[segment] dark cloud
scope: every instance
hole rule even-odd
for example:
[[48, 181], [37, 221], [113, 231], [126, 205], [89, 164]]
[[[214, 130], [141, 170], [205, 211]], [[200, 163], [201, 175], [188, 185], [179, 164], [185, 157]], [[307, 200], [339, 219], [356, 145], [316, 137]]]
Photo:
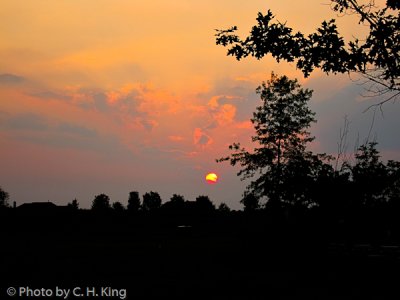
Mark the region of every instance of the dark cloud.
[[127, 113], [132, 116], [143, 116], [146, 114], [141, 113], [138, 108], [141, 102], [143, 101], [142, 96], [139, 91], [133, 90], [126, 95], [118, 96], [117, 101], [109, 101], [111, 96], [107, 93], [111, 93], [114, 91], [107, 91], [100, 89], [95, 89], [83, 88], [77, 92], [82, 99], [81, 101], [77, 102], [78, 106], [84, 109], [94, 109], [101, 112], [105, 112], [118, 111], [122, 112]]
[[107, 111], [109, 107], [107, 100], [107, 95], [103, 92], [97, 92], [92, 95], [96, 109], [103, 112]]
[[198, 144], [203, 145], [207, 145], [209, 143], [210, 139], [209, 137], [205, 135], [201, 135], [198, 141]]
[[91, 129], [81, 126], [69, 123], [62, 123], [58, 126], [58, 130], [63, 133], [66, 133], [80, 136], [85, 137], [93, 137], [97, 136], [97, 132], [95, 130]]
[[225, 78], [225, 79], [216, 81], [213, 88], [208, 92], [204, 94], [198, 95], [202, 98], [209, 100], [213, 97], [220, 95], [217, 101], [219, 105], [230, 104], [234, 105], [237, 108], [235, 116], [235, 121], [243, 122], [248, 120], [252, 117], [256, 107], [260, 104], [260, 100], [259, 95], [256, 94], [256, 88], [262, 83], [255, 83], [250, 81], [242, 80], [237, 80], [230, 78]]
[[82, 99], [81, 101], [77, 102], [77, 105], [82, 108], [90, 110], [94, 109], [102, 112], [106, 112], [110, 110], [107, 99], [108, 98], [106, 92], [100, 89], [92, 89], [84, 88], [77, 91], [77, 92]]
[[224, 96], [219, 97], [217, 101], [219, 105], [230, 104], [235, 104], [240, 101], [243, 100], [242, 98], [229, 96], [224, 95]]
[[5, 123], [6, 127], [10, 129], [19, 130], [31, 130], [40, 131], [45, 130], [49, 128], [47, 120], [41, 116], [34, 114], [29, 113], [27, 114], [23, 114], [11, 117]]
[[126, 153], [125, 147], [123, 147], [117, 137], [108, 135], [99, 136], [99, 135], [89, 137], [78, 134], [68, 134], [64, 132], [60, 133], [60, 130], [49, 130], [42, 134], [17, 134], [13, 135], [13, 139], [43, 146], [48, 146], [52, 148], [66, 149], [89, 150], [100, 154], [101, 153], [111, 157], [115, 156], [116, 157], [121, 153], [125, 151]]
[[0, 84], [17, 84], [21, 83], [25, 81], [25, 78], [23, 77], [8, 73], [2, 73], [4, 74], [0, 74]]
[[103, 135], [98, 134], [96, 130], [72, 123], [64, 122], [52, 126], [48, 119], [34, 114], [23, 114], [8, 118], [3, 122], [5, 129], [12, 130], [11, 135], [13, 139], [35, 144], [48, 146], [56, 148], [65, 148], [91, 150], [96, 152], [108, 154], [115, 152], [119, 153], [124, 150], [117, 136]]
[[139, 106], [142, 101], [143, 103], [143, 98], [140, 92], [135, 90], [131, 90], [128, 94], [123, 96], [119, 98], [116, 104], [117, 108], [121, 111], [125, 112], [131, 115], [132, 116], [139, 116], [144, 114], [139, 112]]
[[141, 117], [140, 122], [140, 123], [146, 130], [150, 131], [155, 127], [156, 123], [150, 119], [142, 119]]
[[195, 128], [193, 135], [194, 145], [206, 146], [212, 143], [212, 141], [211, 137], [206, 134], [201, 128]]
[[53, 99], [67, 101], [71, 100], [72, 98], [71, 96], [61, 93], [53, 91], [42, 91], [38, 92], [34, 92], [29, 94], [31, 96], [42, 99]]

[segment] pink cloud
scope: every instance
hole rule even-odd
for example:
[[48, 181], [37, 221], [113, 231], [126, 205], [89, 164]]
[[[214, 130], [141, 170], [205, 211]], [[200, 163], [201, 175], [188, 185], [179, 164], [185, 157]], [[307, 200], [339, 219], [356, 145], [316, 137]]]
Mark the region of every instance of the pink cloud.
[[220, 107], [220, 109], [215, 113], [214, 117], [215, 121], [221, 126], [227, 125], [233, 122], [236, 114], [236, 108], [234, 105], [230, 104], [225, 104]]
[[204, 147], [209, 145], [213, 142], [211, 137], [204, 132], [201, 128], [195, 128], [193, 135], [193, 140], [195, 145], [201, 146]]
[[251, 121], [249, 120], [250, 121], [245, 121], [236, 123], [236, 128], [243, 129], [249, 129], [253, 128], [253, 125]]

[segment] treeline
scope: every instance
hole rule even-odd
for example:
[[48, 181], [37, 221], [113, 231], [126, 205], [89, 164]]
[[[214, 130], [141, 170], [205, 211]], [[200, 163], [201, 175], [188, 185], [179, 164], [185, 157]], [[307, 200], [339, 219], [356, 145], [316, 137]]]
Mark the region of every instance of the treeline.
[[[221, 203], [218, 207], [212, 202], [208, 196], [202, 195], [199, 196], [193, 201], [186, 200], [183, 195], [173, 194], [169, 201], [162, 203], [162, 200], [158, 192], [149, 191], [144, 194], [141, 201], [139, 192], [133, 191], [129, 193], [128, 203], [126, 207], [119, 201], [111, 203], [110, 197], [105, 194], [100, 194], [96, 196], [92, 202], [91, 209], [96, 212], [104, 212], [113, 210], [119, 212], [125, 211], [133, 213], [142, 211], [145, 212], [150, 212], [158, 210], [171, 211], [197, 211], [210, 212], [217, 209], [221, 211], [230, 211], [230, 208], [225, 203]], [[67, 203], [69, 207], [75, 209], [79, 209], [79, 202], [75, 199], [71, 203]]]
[[[149, 191], [144, 194], [141, 199], [138, 191], [133, 191], [129, 193], [129, 196], [126, 207], [121, 201], [112, 202], [109, 196], [103, 193], [95, 196], [92, 202], [90, 210], [97, 212], [105, 212], [110, 211], [121, 212], [126, 211], [132, 213], [141, 212], [150, 212], [158, 210], [173, 211], [197, 211], [210, 212], [216, 210], [226, 212], [231, 211], [227, 204], [221, 203], [217, 206], [212, 202], [208, 196], [204, 195], [199, 196], [193, 201], [186, 200], [181, 194], [173, 194], [169, 201], [163, 203], [162, 199], [158, 192]], [[10, 198], [9, 193], [5, 191], [0, 187], [0, 208], [6, 209], [11, 207], [9, 203]], [[75, 211], [80, 210], [80, 205], [79, 200], [75, 199], [70, 202], [67, 205], [70, 211]], [[42, 204], [46, 202], [41, 202]]]
[[[356, 211], [366, 209], [376, 210], [383, 207], [390, 209], [400, 209], [400, 162], [392, 160], [384, 162], [380, 159], [380, 154], [376, 147], [377, 142], [369, 142], [360, 146], [354, 156], [354, 164], [346, 160], [338, 171], [332, 164], [319, 162], [313, 171], [300, 165], [296, 169], [292, 169], [293, 177], [280, 181], [280, 191], [281, 207], [296, 207], [304, 209], [315, 209], [322, 210], [331, 215], [342, 217], [350, 211]], [[269, 203], [261, 203], [261, 200], [252, 193], [247, 193], [241, 201], [245, 211], [268, 209]]]

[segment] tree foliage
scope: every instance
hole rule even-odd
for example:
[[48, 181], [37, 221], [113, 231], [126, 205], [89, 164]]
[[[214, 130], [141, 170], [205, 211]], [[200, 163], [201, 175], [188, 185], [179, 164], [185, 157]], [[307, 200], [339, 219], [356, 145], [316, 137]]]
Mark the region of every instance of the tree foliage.
[[77, 199], [73, 199], [75, 200], [72, 200], [72, 202], [68, 203], [67, 206], [74, 210], [78, 210], [79, 208], [79, 203]]
[[389, 199], [388, 195], [393, 194], [393, 190], [399, 183], [399, 176], [400, 164], [393, 161], [389, 161], [386, 166], [380, 159], [379, 151], [376, 148], [377, 142], [369, 142], [359, 147], [355, 155], [356, 160], [355, 165], [351, 167], [353, 183], [357, 192], [358, 203], [367, 207], [371, 207], [375, 206], [379, 203], [385, 202]]
[[186, 205], [186, 201], [184, 197], [184, 196], [177, 194], [173, 194], [173, 196], [169, 199], [171, 200], [163, 204], [163, 208], [169, 210], [173, 210], [177, 211], [185, 209]]
[[308, 130], [312, 123], [316, 121], [313, 112], [308, 108], [307, 103], [312, 95], [312, 91], [300, 87], [296, 80], [291, 80], [285, 76], [279, 77], [273, 74], [270, 80], [260, 86], [257, 91], [261, 98], [262, 102], [261, 106], [257, 107], [251, 120], [257, 134], [251, 138], [259, 146], [251, 152], [241, 147], [238, 142], [228, 147], [234, 152], [230, 156], [216, 160], [220, 162], [229, 160], [232, 165], [238, 164], [243, 167], [238, 174], [243, 179], [257, 177], [247, 188], [244, 198], [250, 209], [256, 209], [258, 205], [251, 196], [259, 199], [266, 196], [270, 203], [307, 201], [305, 186], [309, 186], [310, 182], [314, 180], [318, 172], [322, 172], [327, 165], [321, 161], [329, 157], [323, 155], [315, 155], [306, 149], [307, 144], [314, 139]]
[[138, 212], [141, 207], [141, 203], [140, 199], [139, 194], [137, 191], [133, 191], [129, 193], [129, 197], [128, 201], [127, 210], [130, 212]]
[[149, 192], [144, 194], [143, 197], [143, 202], [142, 206], [143, 210], [148, 211], [154, 210], [160, 208], [162, 201], [160, 195], [156, 192], [151, 191]]
[[111, 208], [110, 201], [110, 197], [105, 194], [100, 194], [96, 196], [95, 197], [92, 203], [92, 210], [97, 211], [106, 211], [110, 209]]
[[218, 207], [218, 211], [226, 213], [231, 211], [231, 210], [227, 204], [223, 202], [221, 203], [220, 203]]
[[241, 205], [242, 203], [244, 207], [244, 211], [248, 211], [249, 212], [257, 210], [261, 208], [261, 206], [258, 198], [252, 193], [246, 193], [242, 199], [240, 201]]
[[179, 205], [185, 202], [185, 198], [181, 195], [177, 194], [173, 194], [173, 195], [170, 200], [170, 202], [175, 204]]
[[117, 201], [118, 202], [114, 202], [112, 205], [112, 209], [113, 207], [114, 211], [119, 212], [121, 212], [125, 210], [125, 208], [122, 204], [121, 202]]
[[385, 7], [380, 9], [375, 7], [373, 0], [365, 4], [360, 4], [355, 0], [331, 0], [332, 11], [342, 14], [354, 14], [358, 16], [360, 24], [369, 27], [368, 35], [361, 39], [355, 38], [346, 44], [343, 37], [339, 34], [335, 19], [323, 21], [320, 27], [313, 33], [306, 35], [300, 32], [296, 32], [284, 23], [274, 20], [275, 16], [269, 9], [266, 14], [258, 13], [257, 24], [253, 26], [249, 35], [243, 40], [236, 33], [238, 28], [234, 26], [226, 30], [217, 30], [216, 37], [216, 44], [229, 47], [227, 54], [235, 57], [239, 60], [250, 55], [259, 59], [270, 53], [278, 61], [296, 62], [297, 67], [307, 78], [314, 69], [318, 68], [327, 73], [340, 73], [357, 72], [366, 77], [371, 82], [370, 91], [379, 95], [394, 92], [391, 96], [386, 98], [383, 102], [388, 101], [394, 97], [400, 95], [400, 16], [398, 12], [400, 8], [400, 0], [387, 1]]
[[8, 207], [9, 205], [8, 201], [9, 199], [9, 193], [5, 191], [0, 187], [0, 207]]
[[204, 195], [199, 195], [195, 200], [195, 206], [198, 211], [203, 211], [203, 212], [207, 211], [211, 211], [215, 210], [215, 206], [214, 205], [208, 196]]

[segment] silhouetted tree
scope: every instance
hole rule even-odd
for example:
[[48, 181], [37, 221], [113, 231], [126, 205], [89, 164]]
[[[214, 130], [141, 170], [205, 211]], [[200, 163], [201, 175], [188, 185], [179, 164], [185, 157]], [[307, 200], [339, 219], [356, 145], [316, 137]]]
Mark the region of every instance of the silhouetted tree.
[[361, 226], [356, 227], [359, 234], [367, 234], [372, 245], [376, 247], [381, 243], [385, 231], [387, 231], [388, 215], [385, 209], [388, 205], [390, 192], [396, 184], [396, 180], [392, 177], [396, 171], [400, 164], [394, 164], [391, 162], [388, 168], [380, 159], [379, 151], [376, 148], [377, 142], [369, 142], [360, 146], [355, 154], [355, 165], [351, 168], [353, 183], [355, 190], [355, 195], [352, 200], [350, 209], [352, 216]]
[[171, 203], [177, 204], [181, 204], [185, 202], [185, 200], [183, 196], [182, 195], [174, 194], [173, 195], [170, 200]]
[[253, 195], [255, 194], [249, 193], [245, 193], [245, 194], [242, 200], [240, 200], [240, 203], [243, 204], [244, 207], [244, 211], [253, 211], [261, 208], [258, 198]]
[[278, 77], [272, 73], [271, 79], [257, 89], [262, 101], [262, 105], [257, 107], [252, 119], [256, 133], [252, 138], [253, 142], [257, 143], [259, 147], [250, 152], [240, 146], [238, 142], [228, 147], [233, 151], [233, 155], [217, 160], [219, 162], [229, 160], [232, 165], [240, 164], [243, 168], [238, 172], [238, 176], [242, 176], [242, 180], [247, 178], [258, 177], [247, 188], [246, 193], [257, 198], [268, 197], [267, 207], [279, 207], [282, 201], [293, 203], [308, 201], [309, 186], [315, 178], [315, 173], [325, 165], [322, 161], [329, 158], [325, 155], [315, 155], [311, 152], [306, 150], [306, 145], [313, 140], [308, 130], [312, 122], [316, 122], [313, 112], [308, 108], [307, 103], [311, 97], [313, 91], [301, 89], [296, 80], [290, 80], [287, 76]]
[[198, 211], [211, 211], [215, 210], [215, 207], [211, 200], [210, 200], [208, 196], [202, 195], [201, 195], [197, 197], [195, 201], [195, 206]]
[[133, 191], [129, 193], [129, 197], [128, 201], [127, 210], [130, 212], [138, 212], [141, 207], [141, 203], [140, 199], [139, 194], [137, 191]]
[[106, 211], [110, 209], [111, 208], [110, 203], [110, 197], [104, 194], [101, 194], [96, 196], [95, 197], [92, 203], [92, 210], [99, 211]]
[[388, 185], [386, 189], [385, 188], [385, 193], [388, 201], [399, 201], [398, 205], [400, 205], [400, 162], [391, 160], [390, 159], [387, 163], [386, 167], [388, 180]]
[[164, 209], [171, 210], [175, 210], [175, 211], [184, 209], [185, 205], [185, 201], [186, 202], [183, 196], [182, 195], [174, 194], [173, 195], [170, 200], [162, 205]]
[[377, 142], [369, 142], [359, 147], [355, 155], [356, 161], [355, 165], [352, 168], [352, 178], [357, 190], [357, 194], [359, 195], [361, 204], [370, 207], [375, 205], [376, 203], [385, 201], [384, 195], [384, 191], [388, 183], [388, 173], [385, 164], [380, 159], [379, 151], [376, 148]]
[[385, 190], [385, 194], [387, 198], [387, 203], [386, 212], [385, 216], [389, 225], [390, 229], [391, 236], [392, 235], [397, 233], [397, 236], [400, 237], [400, 221], [399, 217], [400, 213], [400, 162], [391, 160], [386, 164], [388, 175], [388, 185]]
[[218, 206], [218, 211], [223, 212], [230, 212], [231, 210], [227, 204], [223, 202]]
[[0, 207], [8, 207], [9, 205], [8, 201], [9, 199], [9, 193], [5, 191], [0, 187]]
[[67, 204], [67, 206], [73, 209], [74, 210], [78, 210], [79, 208], [79, 204], [77, 199], [74, 199], [72, 202]]
[[112, 209], [113, 207], [114, 211], [119, 212], [121, 212], [125, 210], [125, 209], [121, 202], [117, 201], [118, 202], [114, 202], [112, 205]]
[[154, 210], [160, 208], [162, 201], [160, 195], [156, 192], [150, 191], [149, 193], [145, 193], [143, 196], [143, 206], [142, 204], [143, 210], [148, 211]]
[[226, 30], [217, 30], [216, 39], [217, 45], [229, 46], [227, 54], [234, 56], [239, 60], [249, 55], [260, 59], [270, 53], [277, 61], [284, 60], [288, 62], [297, 61], [296, 65], [303, 73], [306, 78], [316, 67], [327, 73], [340, 73], [357, 72], [366, 77], [374, 86], [373, 92], [379, 94], [387, 92], [395, 93], [381, 102], [385, 102], [400, 94], [400, 57], [399, 53], [400, 45], [400, 16], [398, 12], [400, 8], [400, 0], [386, 1], [386, 7], [380, 9], [375, 6], [372, 0], [365, 4], [360, 4], [355, 0], [331, 0], [331, 6], [334, 12], [345, 14], [355, 14], [359, 19], [359, 23], [370, 28], [366, 38], [361, 39], [355, 38], [346, 45], [343, 38], [338, 31], [335, 20], [323, 21], [321, 27], [317, 31], [306, 36], [300, 32], [295, 33], [293, 29], [278, 21], [274, 22], [274, 15], [269, 9], [266, 14], [258, 13], [257, 23], [252, 29], [249, 36], [242, 40], [235, 34], [238, 27], [234, 26]]
[[282, 180], [280, 190], [281, 196], [284, 201], [289, 204], [293, 204], [303, 206], [310, 208], [318, 205], [318, 198], [315, 198], [314, 190], [322, 184], [334, 176], [334, 168], [329, 163], [334, 157], [324, 154], [312, 154], [312, 152], [306, 151], [299, 151], [288, 159], [282, 173]]

